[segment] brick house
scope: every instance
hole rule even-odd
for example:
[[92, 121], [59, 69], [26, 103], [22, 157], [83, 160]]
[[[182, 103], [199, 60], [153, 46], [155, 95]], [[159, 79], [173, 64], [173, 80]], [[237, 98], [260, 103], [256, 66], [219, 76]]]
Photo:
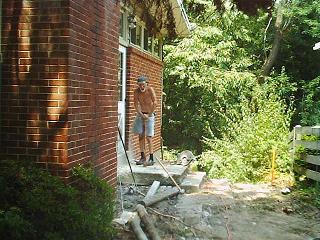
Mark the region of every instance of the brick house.
[[[162, 44], [164, 37], [181, 37], [189, 34], [189, 24], [180, 0], [164, 0], [157, 6], [153, 1], [83, 0], [6, 0], [2, 2], [1, 17], [1, 80], [0, 85], [1, 113], [0, 117], [1, 141], [0, 150], [1, 158], [7, 157], [27, 161], [35, 161], [68, 182], [72, 181], [70, 177], [71, 168], [78, 164], [92, 163], [97, 175], [115, 186], [117, 174], [117, 160], [121, 152], [118, 137], [118, 125], [126, 144], [126, 149], [133, 152], [137, 145], [137, 141], [130, 133], [134, 116], [133, 95], [136, 77], [142, 74], [150, 78], [149, 84], [155, 88], [159, 103], [161, 103], [162, 86]], [[155, 145], [155, 150], [159, 150], [161, 134], [161, 104], [156, 109], [157, 115]]]

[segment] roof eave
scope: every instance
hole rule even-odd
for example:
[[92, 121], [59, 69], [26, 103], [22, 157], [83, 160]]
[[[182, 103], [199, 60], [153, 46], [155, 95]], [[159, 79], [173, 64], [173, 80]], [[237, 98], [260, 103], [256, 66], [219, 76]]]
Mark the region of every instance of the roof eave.
[[178, 37], [186, 37], [190, 35], [191, 33], [191, 26], [185, 10], [184, 8], [181, 0], [170, 0], [171, 5], [174, 19], [175, 19], [175, 29]]

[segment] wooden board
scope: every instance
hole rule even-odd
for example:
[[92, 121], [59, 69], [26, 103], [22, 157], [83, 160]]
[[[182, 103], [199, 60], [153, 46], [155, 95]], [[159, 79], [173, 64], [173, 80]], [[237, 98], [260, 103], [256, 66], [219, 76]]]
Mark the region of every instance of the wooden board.
[[[293, 132], [295, 131], [295, 134], [298, 135], [298, 139], [300, 134], [300, 136], [307, 135], [311, 135], [320, 136], [320, 126], [315, 126], [313, 127], [295, 127], [294, 131]], [[296, 138], [297, 140], [297, 135]]]
[[296, 147], [300, 145], [306, 148], [311, 149], [320, 149], [320, 141], [309, 141], [297, 140], [295, 143], [295, 145]]
[[307, 162], [311, 164], [318, 165], [320, 165], [320, 155], [307, 155], [306, 159], [304, 160]]
[[307, 169], [306, 172], [306, 174], [307, 178], [312, 179], [316, 181], [320, 182], [320, 173], [312, 170]]

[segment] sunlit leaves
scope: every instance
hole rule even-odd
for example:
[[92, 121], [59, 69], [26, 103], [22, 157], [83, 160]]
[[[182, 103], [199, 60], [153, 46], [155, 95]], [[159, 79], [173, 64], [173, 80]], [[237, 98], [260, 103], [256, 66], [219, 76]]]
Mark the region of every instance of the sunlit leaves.
[[[269, 151], [275, 145], [279, 146], [283, 160], [280, 165], [286, 170], [288, 160], [286, 152], [284, 136], [288, 133], [288, 125], [290, 117], [287, 113], [287, 107], [280, 97], [285, 99], [285, 95], [295, 90], [287, 86], [289, 80], [284, 71], [280, 76], [274, 75], [268, 79], [265, 85], [258, 84], [257, 73], [261, 67], [264, 54], [264, 32], [269, 19], [267, 14], [261, 12], [257, 17], [249, 17], [236, 10], [227, 10], [223, 13], [217, 13], [212, 5], [206, 8], [202, 17], [196, 18], [197, 26], [191, 37], [184, 39], [174, 46], [166, 45], [164, 85], [166, 96], [163, 121], [164, 127], [164, 135], [167, 145], [192, 149], [202, 153], [202, 167], [207, 170], [210, 177], [228, 177], [234, 180], [258, 180], [262, 178], [269, 166]], [[205, 146], [203, 139], [207, 139]]]

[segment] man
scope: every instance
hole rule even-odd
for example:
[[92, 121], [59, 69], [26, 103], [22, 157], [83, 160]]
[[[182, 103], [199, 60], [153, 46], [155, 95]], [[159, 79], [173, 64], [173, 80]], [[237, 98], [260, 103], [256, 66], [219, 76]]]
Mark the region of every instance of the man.
[[[152, 138], [154, 134], [155, 113], [154, 112], [157, 104], [155, 92], [153, 88], [147, 85], [147, 77], [141, 76], [137, 78], [138, 87], [134, 90], [134, 105], [137, 115], [134, 122], [133, 131], [134, 133], [139, 135], [139, 144], [141, 157], [140, 160], [136, 161], [136, 164], [139, 165], [149, 166], [154, 164], [153, 153], [153, 147]], [[146, 160], [145, 151], [145, 138], [147, 138], [149, 149], [150, 156], [147, 162]]]

